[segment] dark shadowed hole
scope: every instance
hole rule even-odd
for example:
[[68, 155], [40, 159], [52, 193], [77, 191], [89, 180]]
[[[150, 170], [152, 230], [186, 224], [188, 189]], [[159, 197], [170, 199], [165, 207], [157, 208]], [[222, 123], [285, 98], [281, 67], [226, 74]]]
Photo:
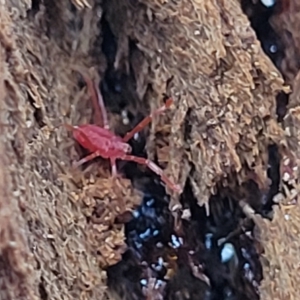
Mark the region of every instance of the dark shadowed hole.
[[29, 17], [31, 17], [35, 16], [38, 11], [39, 11], [40, 7], [41, 0], [32, 0], [31, 3], [31, 10], [30, 8], [27, 12], [27, 16]]
[[278, 122], [282, 122], [287, 112], [287, 106], [289, 102], [289, 95], [283, 92], [281, 92], [277, 95], [276, 100], [276, 111], [278, 118]]
[[45, 288], [44, 283], [44, 279], [41, 275], [41, 280], [38, 286], [39, 294], [40, 294], [40, 298], [43, 300], [48, 300], [48, 294]]
[[[255, 32], [259, 41], [261, 42], [262, 48], [267, 56], [270, 58], [279, 71], [281, 71], [281, 63], [285, 55], [283, 45], [281, 40], [272, 27], [269, 21], [270, 17], [277, 13], [282, 9], [282, 5], [283, 1], [275, 1], [273, 6], [269, 7], [264, 6], [260, 0], [258, 0], [255, 5], [252, 1], [242, 0], [242, 7], [245, 13], [248, 17], [250, 21], [251, 25]], [[278, 117], [278, 121], [281, 123], [287, 111], [287, 107], [289, 100], [289, 96], [282, 92], [277, 95], [276, 100], [277, 107], [276, 108], [276, 112]]]
[[42, 109], [36, 107], [35, 104], [34, 99], [29, 95], [31, 94], [27, 94], [28, 96], [28, 98], [29, 102], [34, 109], [34, 111], [33, 115], [39, 127], [40, 128], [44, 127], [46, 125], [43, 120], [43, 116]]

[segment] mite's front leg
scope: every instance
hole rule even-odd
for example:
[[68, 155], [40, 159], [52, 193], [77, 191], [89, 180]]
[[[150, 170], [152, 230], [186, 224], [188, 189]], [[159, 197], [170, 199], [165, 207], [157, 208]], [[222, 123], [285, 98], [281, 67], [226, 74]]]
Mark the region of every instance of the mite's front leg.
[[132, 161], [146, 166], [155, 173], [160, 176], [162, 181], [171, 189], [180, 194], [182, 193], [182, 189], [180, 185], [173, 183], [164, 173], [162, 169], [153, 162], [147, 159], [130, 155], [125, 155], [120, 159], [128, 161]]
[[97, 157], [101, 156], [101, 154], [97, 151], [85, 157], [78, 161], [73, 163], [73, 167], [77, 167], [76, 168], [89, 161]]

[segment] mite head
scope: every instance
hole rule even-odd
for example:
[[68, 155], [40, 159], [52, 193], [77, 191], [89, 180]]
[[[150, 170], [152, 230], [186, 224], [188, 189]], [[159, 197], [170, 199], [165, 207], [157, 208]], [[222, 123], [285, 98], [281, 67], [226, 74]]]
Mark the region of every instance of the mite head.
[[121, 150], [126, 153], [129, 154], [132, 152], [132, 148], [129, 144], [125, 143], [122, 143], [121, 149], [122, 148]]

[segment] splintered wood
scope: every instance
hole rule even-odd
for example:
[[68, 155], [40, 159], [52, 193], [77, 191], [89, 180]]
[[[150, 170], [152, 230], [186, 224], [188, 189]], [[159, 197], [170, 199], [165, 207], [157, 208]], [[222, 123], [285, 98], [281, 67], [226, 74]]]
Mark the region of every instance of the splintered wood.
[[264, 248], [264, 254], [262, 259], [264, 270], [264, 279], [261, 288], [261, 299], [272, 300], [295, 300], [299, 298], [300, 288], [300, 281], [298, 276], [300, 269], [299, 260], [300, 246], [299, 242], [300, 234], [300, 210], [299, 203], [287, 207], [283, 206], [279, 208], [275, 207], [274, 218], [272, 222], [265, 220], [261, 220], [260, 225], [260, 240]]
[[[189, 180], [200, 205], [207, 203], [210, 195], [216, 192], [216, 184], [220, 182], [229, 174], [237, 172], [241, 182], [245, 179], [242, 170], [249, 169], [257, 174], [257, 181], [266, 183], [266, 175], [267, 163], [264, 159], [267, 145], [271, 142], [279, 142], [283, 137], [283, 132], [276, 122], [275, 107], [275, 97], [284, 87], [282, 78], [269, 59], [265, 56], [247, 19], [235, 1], [218, 2], [210, 1], [189, 1], [177, 2], [141, 1], [136, 5], [132, 6], [130, 1], [122, 1], [122, 11], [115, 0], [108, 8], [107, 16], [113, 31], [121, 41], [125, 33], [130, 39], [138, 41], [137, 46], [143, 54], [148, 67], [148, 74], [143, 63], [143, 72], [136, 74], [136, 78], [145, 77], [138, 82], [151, 82], [152, 89], [145, 93], [152, 99], [159, 99], [163, 91], [175, 98], [177, 110], [173, 115], [169, 137], [170, 150], [169, 155], [168, 172], [182, 185]], [[171, 207], [179, 204], [173, 195]], [[123, 53], [126, 45], [122, 44]], [[126, 12], [131, 18], [125, 17]]]

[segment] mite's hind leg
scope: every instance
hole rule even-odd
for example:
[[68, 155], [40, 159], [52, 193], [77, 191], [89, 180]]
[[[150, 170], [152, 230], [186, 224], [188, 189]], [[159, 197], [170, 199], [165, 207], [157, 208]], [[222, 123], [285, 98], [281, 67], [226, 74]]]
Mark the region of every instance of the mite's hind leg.
[[94, 98], [93, 103], [94, 103], [94, 107], [97, 107], [98, 113], [99, 115], [101, 112], [103, 125], [104, 128], [109, 130], [109, 127], [107, 113], [104, 103], [103, 97], [98, 84], [94, 80], [93, 84], [94, 90], [96, 94], [96, 98]]
[[109, 129], [107, 114], [103, 99], [101, 92], [100, 92], [98, 84], [94, 81], [80, 68], [73, 66], [73, 69], [80, 73], [86, 83], [88, 92], [91, 98], [94, 110], [95, 117], [94, 118], [94, 123], [99, 126], [104, 128]]
[[116, 159], [112, 158], [110, 159], [111, 165], [111, 167], [112, 177], [116, 178], [118, 176], [117, 172]]

